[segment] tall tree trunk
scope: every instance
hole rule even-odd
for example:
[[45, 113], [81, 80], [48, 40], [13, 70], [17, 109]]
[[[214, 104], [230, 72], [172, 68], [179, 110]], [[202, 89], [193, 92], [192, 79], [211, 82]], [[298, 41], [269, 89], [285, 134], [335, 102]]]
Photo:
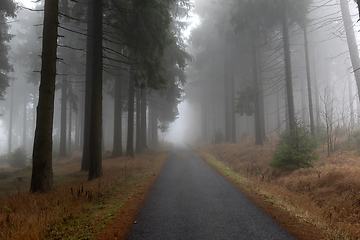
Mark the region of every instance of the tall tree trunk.
[[313, 64], [314, 80], [314, 88], [315, 94], [314, 92], [315, 101], [315, 105], [316, 123], [316, 130], [319, 130], [320, 126], [321, 119], [320, 118], [320, 110], [319, 93], [318, 82], [317, 75], [317, 71], [315, 63], [316, 63], [315, 56], [316, 51], [314, 51], [313, 58], [314, 66]]
[[[229, 103], [230, 98], [229, 79], [229, 69], [228, 65], [229, 63], [227, 59], [227, 55], [226, 53], [227, 51], [225, 51], [224, 70], [224, 111], [225, 111], [224, 115], [225, 119], [225, 140], [226, 142], [230, 142], [231, 140], [231, 120], [230, 109], [231, 107]], [[226, 49], [227, 50], [227, 46]]]
[[232, 143], [236, 143], [236, 131], [235, 104], [235, 84], [234, 73], [234, 69], [233, 62], [230, 62], [230, 76], [229, 74], [230, 80], [230, 104], [230, 113], [231, 119], [230, 117], [231, 123], [231, 141]]
[[57, 52], [58, 22], [58, 0], [45, 0], [43, 29], [42, 50], [42, 56], [41, 77], [39, 89], [39, 99], [37, 109], [37, 114], [35, 135], [32, 159], [32, 174], [30, 192], [41, 192], [48, 191], [53, 189], [52, 151], [52, 138], [54, 106], [56, 68]]
[[157, 110], [155, 104], [156, 103], [153, 103], [149, 105], [149, 121], [150, 143], [152, 147], [157, 147], [158, 143], [158, 137], [157, 115]]
[[10, 154], [12, 150], [12, 138], [13, 132], [12, 128], [13, 124], [13, 97], [14, 81], [12, 81], [11, 91], [10, 106], [9, 123], [8, 140], [8, 154]]
[[307, 33], [307, 25], [305, 22], [304, 27], [304, 34], [305, 52], [306, 65], [307, 79], [308, 96], [309, 106], [310, 123], [310, 127], [311, 135], [314, 136], [315, 134], [315, 127], [314, 122], [313, 105], [312, 95], [311, 80], [310, 67], [309, 58], [308, 40]]
[[263, 138], [262, 131], [261, 120], [260, 91], [258, 75], [258, 61], [257, 57], [258, 55], [257, 51], [257, 46], [256, 41], [257, 43], [257, 38], [256, 34], [253, 34], [253, 41], [254, 45], [252, 46], [253, 74], [253, 81], [255, 93], [255, 144], [258, 145], [263, 145]]
[[140, 117], [141, 113], [140, 93], [140, 89], [138, 88], [134, 91], [136, 91], [136, 153], [140, 153], [141, 151], [141, 115]]
[[296, 123], [294, 105], [293, 93], [292, 78], [291, 61], [290, 44], [289, 40], [288, 23], [287, 8], [287, 4], [284, 4], [283, 9], [282, 23], [283, 29], [283, 35], [285, 62], [285, 68], [286, 84], [287, 102], [289, 121], [289, 127], [291, 131], [294, 131], [296, 127]]
[[[349, 10], [348, 1], [346, 0], [340, 0], [340, 4], [341, 8], [342, 16], [345, 28], [347, 41], [350, 55], [353, 69], [354, 72], [358, 90], [359, 93], [360, 87], [360, 62], [357, 44], [354, 31], [353, 24]], [[360, 94], [358, 94], [359, 98], [360, 101]]]
[[128, 125], [127, 142], [126, 155], [133, 157], [134, 157], [134, 148], [133, 144], [134, 132], [134, 90], [135, 92], [134, 83], [134, 68], [132, 67], [131, 66], [130, 73], [129, 89], [128, 96]]
[[206, 96], [202, 101], [202, 104], [200, 104], [201, 124], [202, 140], [206, 142], [208, 139], [208, 100]]
[[61, 92], [62, 90], [61, 97], [61, 121], [60, 140], [60, 144], [59, 155], [65, 157], [66, 157], [66, 128], [67, 122], [66, 124], [67, 116], [67, 92], [68, 86], [67, 77], [65, 76], [63, 76], [62, 81], [62, 85]]
[[[258, 84], [259, 94], [260, 110], [261, 128], [261, 132], [263, 141], [267, 140], [266, 139], [266, 133], [265, 114], [265, 108], [264, 99], [265, 101], [264, 92], [262, 86], [263, 77], [262, 76], [261, 63], [257, 60], [261, 59], [260, 57], [260, 53], [259, 49], [256, 50], [257, 66], [257, 74]], [[261, 45], [258, 43], [258, 36], [255, 42], [257, 46]]]
[[276, 132], [279, 137], [281, 133], [281, 127], [282, 123], [281, 122], [281, 118], [280, 113], [281, 115], [280, 106], [280, 99], [281, 95], [279, 90], [276, 95], [277, 111], [277, 127]]
[[24, 112], [23, 119], [23, 142], [22, 146], [26, 153], [27, 145], [27, 93], [25, 93], [24, 98], [24, 105], [23, 114]]
[[88, 6], [87, 13], [88, 13], [87, 22], [87, 35], [86, 52], [86, 56], [85, 91], [85, 104], [84, 109], [83, 140], [83, 152], [81, 166], [81, 171], [89, 171], [89, 158], [90, 156], [89, 151], [90, 147], [89, 145], [90, 123], [91, 101], [91, 93], [92, 77], [93, 79], [92, 72], [93, 38], [93, 21], [92, 17], [93, 9], [93, 4], [92, 0], [87, 1]]
[[[71, 154], [72, 150], [72, 112], [73, 112], [72, 108], [72, 104], [70, 98], [68, 98], [69, 112], [69, 116], [68, 133], [68, 153]], [[72, 96], [72, 86], [70, 81], [68, 84], [68, 96]]]
[[144, 148], [148, 148], [147, 143], [147, 91], [146, 87], [142, 87], [141, 96], [141, 147]]
[[349, 95], [350, 111], [350, 130], [351, 132], [354, 127], [355, 125], [354, 116], [354, 109], [353, 104], [354, 98], [353, 100], [352, 85], [351, 76], [349, 73], [348, 78], [348, 82], [349, 86], [348, 87], [349, 91]]
[[121, 79], [116, 79], [115, 82], [114, 90], [115, 94], [114, 101], [114, 125], [113, 146], [113, 151], [111, 157], [118, 157], [123, 155], [122, 142], [122, 84]]
[[153, 129], [152, 133], [153, 137], [153, 146], [156, 147], [158, 146], [158, 114], [156, 106], [154, 107], [153, 108]]
[[32, 121], [33, 119], [32, 126], [32, 138], [36, 137], [35, 136], [36, 122], [36, 107], [34, 106], [37, 106], [37, 98], [36, 93], [34, 93], [33, 98], [33, 117]]
[[102, 30], [103, 8], [103, 4], [102, 0], [93, 0], [93, 34], [92, 57], [92, 73], [91, 96], [90, 126], [89, 141], [89, 170], [88, 181], [102, 176], [102, 77], [103, 63], [102, 40]]

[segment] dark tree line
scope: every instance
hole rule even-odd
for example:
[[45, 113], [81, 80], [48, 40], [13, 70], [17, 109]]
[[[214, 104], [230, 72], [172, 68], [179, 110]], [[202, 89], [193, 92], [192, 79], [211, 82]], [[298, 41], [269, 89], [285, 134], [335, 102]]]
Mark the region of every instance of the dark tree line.
[[[102, 176], [102, 157], [104, 149], [104, 137], [109, 131], [109, 120], [104, 115], [104, 106], [109, 112], [108, 105], [113, 103], [113, 144], [112, 157], [123, 156], [124, 134], [127, 140], [125, 154], [135, 157], [134, 145], [138, 154], [144, 148], [157, 146], [159, 132], [166, 131], [169, 123], [175, 120], [178, 114], [177, 107], [181, 100], [181, 90], [186, 78], [184, 72], [186, 61], [190, 59], [182, 39], [181, 30], [186, 26], [179, 20], [186, 16], [191, 6], [187, 0], [142, 1], [138, 0], [127, 1], [119, 0], [86, 0], [78, 1], [56, 0], [46, 0], [38, 2], [35, 10], [21, 10], [20, 16], [31, 16], [35, 26], [28, 26], [23, 22], [21, 34], [26, 37], [39, 31], [32, 30], [42, 28], [42, 33], [36, 36], [37, 40], [28, 39], [18, 44], [17, 53], [13, 56], [19, 59], [19, 64], [24, 70], [27, 82], [39, 87], [38, 94], [32, 96], [36, 113], [36, 124], [32, 157], [33, 172], [30, 192], [41, 192], [53, 189], [52, 162], [54, 150], [61, 156], [68, 156], [73, 149], [82, 149], [83, 155], [81, 170], [89, 171], [88, 180]], [[15, 5], [10, 1], [5, 1], [10, 10], [2, 11], [6, 8], [0, 4], [1, 17], [15, 17]], [[42, 45], [41, 59], [35, 54], [23, 54]], [[1, 73], [6, 73], [12, 70], [8, 60], [4, 58], [4, 68]], [[9, 78], [4, 74], [0, 80], [4, 85], [4, 94]], [[125, 112], [128, 120], [127, 126], [123, 123]], [[5, 38], [0, 38], [3, 42], [10, 40], [10, 35]], [[29, 106], [24, 104], [24, 114]], [[54, 106], [61, 106], [58, 113]], [[5, 57], [7, 53], [5, 48], [3, 52]], [[58, 91], [60, 97], [55, 97]], [[11, 137], [13, 131], [9, 131]]]
[[[280, 134], [281, 130], [288, 129], [293, 132], [299, 124], [309, 129], [313, 136], [320, 135], [323, 130], [326, 116], [334, 116], [329, 109], [337, 109], [337, 115], [345, 119], [347, 108], [322, 104], [325, 95], [329, 98], [328, 102], [334, 101], [335, 94], [325, 94], [324, 90], [335, 84], [348, 82], [342, 79], [338, 81], [333, 80], [346, 70], [346, 76], [355, 77], [357, 83], [359, 54], [357, 50], [352, 20], [349, 12], [348, 1], [298, 0], [277, 0], [225, 1], [210, 2], [198, 0], [194, 3], [201, 22], [192, 32], [190, 38], [195, 58], [189, 69], [189, 82], [185, 92], [187, 97], [194, 107], [198, 119], [195, 131], [206, 141], [211, 140], [216, 142], [223, 137], [226, 142], [235, 142], [234, 136], [245, 138], [249, 135], [254, 136], [256, 145], [262, 145], [267, 138], [275, 133]], [[342, 65], [330, 65], [349, 55], [351, 56], [352, 74], [347, 70], [349, 61]], [[340, 39], [346, 37], [349, 47], [348, 53]], [[343, 127], [347, 128], [346, 121], [341, 120]], [[352, 106], [354, 99], [345, 105]], [[354, 109], [349, 115], [354, 116]]]

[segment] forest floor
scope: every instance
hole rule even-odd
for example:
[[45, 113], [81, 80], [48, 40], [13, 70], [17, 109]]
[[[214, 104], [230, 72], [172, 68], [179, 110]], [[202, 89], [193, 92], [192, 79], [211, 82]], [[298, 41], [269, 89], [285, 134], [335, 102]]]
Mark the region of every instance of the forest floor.
[[[87, 181], [87, 173], [79, 171], [81, 163], [81, 154], [77, 153], [68, 158], [53, 159], [55, 189], [49, 193], [29, 194], [31, 175], [31, 168], [21, 169], [12, 169], [6, 166], [0, 166], [0, 239], [121, 239], [125, 239], [127, 233], [134, 222], [134, 217], [138, 212], [150, 188], [155, 180], [169, 152], [169, 144], [157, 150], [151, 149], [146, 149], [140, 154], [136, 155], [134, 159], [128, 157], [108, 158], [109, 152], [105, 154], [103, 162], [103, 177], [92, 181]], [[110, 234], [116, 238], [109, 238]]]
[[315, 161], [315, 168], [301, 169], [294, 171], [286, 171], [276, 170], [268, 166], [275, 148], [269, 142], [263, 147], [256, 147], [252, 141], [243, 141], [236, 144], [198, 144], [194, 148], [198, 154], [216, 170], [240, 189], [254, 202], [291, 233], [299, 239], [360, 239], [360, 153], [356, 148], [344, 150], [344, 148], [331, 152], [329, 158], [325, 149], [318, 149], [319, 160]]

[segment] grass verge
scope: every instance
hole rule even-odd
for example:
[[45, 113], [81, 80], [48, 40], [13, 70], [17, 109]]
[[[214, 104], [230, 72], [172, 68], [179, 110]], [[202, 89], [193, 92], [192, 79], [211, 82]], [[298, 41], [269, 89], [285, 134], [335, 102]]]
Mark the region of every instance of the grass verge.
[[273, 150], [267, 146], [258, 147], [248, 142], [243, 142], [236, 144], [206, 144], [195, 147], [196, 152], [210, 165], [222, 175], [244, 192], [253, 201], [266, 211], [282, 225], [300, 239], [311, 239], [303, 236], [304, 230], [295, 226], [298, 225], [304, 228], [304, 223], [308, 230], [305, 235], [312, 231], [313, 239], [358, 239], [360, 235], [359, 221], [360, 217], [360, 185], [357, 180], [360, 173], [359, 163], [351, 152], [338, 151], [330, 157], [321, 156], [315, 167], [311, 169], [301, 169], [294, 171], [280, 171], [269, 167]]
[[[87, 181], [87, 173], [75, 171], [81, 167], [79, 159], [62, 159], [54, 162], [56, 186], [54, 191], [40, 194], [30, 194], [20, 191], [0, 200], [0, 239], [93, 239], [103, 232], [113, 221], [123, 217], [118, 213], [130, 206], [135, 198], [139, 206], [144, 198], [138, 199], [138, 192], [145, 185], [154, 180], [168, 154], [168, 149], [160, 151], [148, 149], [134, 159], [125, 157], [103, 160], [103, 167], [104, 177], [93, 181]], [[122, 219], [124, 227], [121, 233], [124, 237], [131, 226], [134, 217], [130, 215]], [[24, 179], [22, 184], [27, 184]]]

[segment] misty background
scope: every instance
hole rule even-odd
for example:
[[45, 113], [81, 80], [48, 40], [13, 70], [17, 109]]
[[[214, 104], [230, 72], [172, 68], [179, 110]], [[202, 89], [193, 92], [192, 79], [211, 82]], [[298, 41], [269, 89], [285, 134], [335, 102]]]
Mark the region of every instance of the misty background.
[[[251, 48], [251, 42], [246, 28], [236, 24], [241, 20], [236, 18], [237, 1], [208, 1], [194, 0], [190, 15], [183, 20], [190, 26], [182, 32], [186, 47], [192, 58], [186, 69], [187, 82], [184, 86], [175, 121], [170, 120], [169, 125], [165, 132], [159, 131], [159, 138], [171, 141], [195, 142], [200, 140], [211, 141], [217, 131], [221, 131], [226, 139], [226, 108], [227, 104], [225, 98], [228, 94], [224, 88], [224, 79], [233, 77], [234, 107], [243, 93], [251, 90], [253, 74]], [[324, 127], [329, 120], [334, 131], [347, 133], [359, 125], [359, 99], [340, 7], [340, 1], [310, 0], [307, 12], [307, 25], [311, 84], [315, 124]], [[0, 153], [8, 153], [19, 147], [25, 147], [27, 154], [31, 154], [33, 137], [35, 126], [35, 107], [37, 103], [40, 62], [41, 49], [42, 13], [38, 11], [31, 11], [25, 8], [40, 8], [41, 4], [28, 1], [18, 1], [19, 5], [27, 7], [19, 10], [15, 19], [8, 19], [10, 28], [9, 33], [15, 35], [8, 44], [9, 48], [8, 56], [14, 71], [9, 74], [11, 78], [4, 101], [0, 101]], [[280, 25], [268, 27], [257, 44], [258, 51], [259, 73], [263, 114], [264, 134], [270, 137], [281, 133], [287, 126], [287, 116], [283, 43]], [[309, 100], [306, 81], [307, 77], [303, 28], [290, 20], [289, 29], [294, 102], [296, 119], [304, 126], [310, 128], [309, 111]], [[70, 58], [79, 59], [77, 67], [70, 75], [74, 90], [74, 97], [78, 98], [78, 111], [72, 109], [67, 117], [68, 144], [71, 150], [80, 149], [82, 132], [79, 126], [82, 119], [83, 69], [83, 52], [74, 50]], [[111, 149], [113, 135], [113, 97], [110, 92], [112, 84], [109, 80], [104, 86], [103, 102], [104, 114], [104, 149]], [[255, 138], [256, 132], [254, 112], [246, 113], [234, 108], [234, 130], [237, 139]], [[54, 123], [54, 150], [59, 149], [60, 133], [61, 93], [59, 84], [56, 93]], [[356, 40], [359, 40], [358, 8], [353, 1], [348, 1]], [[123, 114], [123, 134], [125, 140], [127, 116]], [[75, 35], [65, 38], [70, 46], [72, 40], [82, 38]], [[232, 70], [224, 70], [227, 66]], [[61, 79], [61, 65], [59, 75]]]

